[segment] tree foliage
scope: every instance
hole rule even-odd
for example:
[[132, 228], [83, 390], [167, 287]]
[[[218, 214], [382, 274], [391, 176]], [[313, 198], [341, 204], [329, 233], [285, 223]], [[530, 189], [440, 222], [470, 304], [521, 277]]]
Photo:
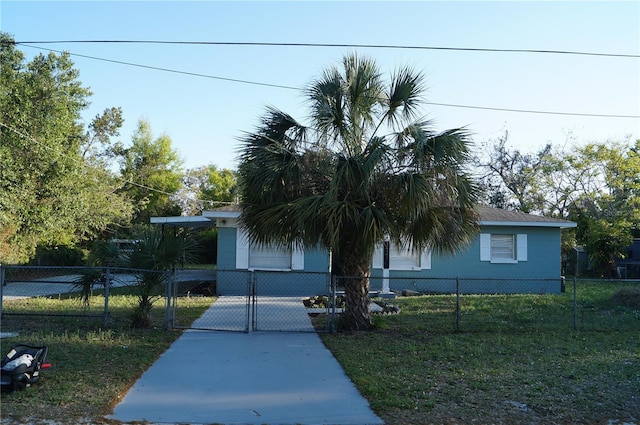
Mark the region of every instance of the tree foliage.
[[239, 190], [242, 209], [241, 219], [253, 243], [314, 246], [318, 244], [330, 250], [334, 259], [335, 272], [353, 278], [345, 281], [346, 307], [342, 325], [351, 329], [368, 329], [371, 325], [368, 297], [370, 266], [375, 247], [389, 237], [397, 245], [409, 250], [455, 251], [472, 238], [476, 231], [475, 196], [476, 188], [466, 170], [470, 156], [468, 135], [462, 128], [437, 133], [432, 130], [430, 122], [419, 117], [424, 85], [424, 76], [408, 68], [400, 68], [386, 83], [374, 61], [351, 54], [343, 59], [342, 68], [330, 67], [306, 89], [311, 125], [302, 125], [288, 114], [270, 107], [256, 131], [244, 136], [239, 173]]
[[563, 232], [563, 248], [565, 252], [574, 247], [576, 243], [585, 247], [597, 273], [604, 276], [610, 275], [615, 257], [622, 259], [640, 225], [640, 140], [634, 143], [624, 142], [589, 143], [583, 146], [573, 146], [555, 150], [550, 144], [535, 154], [522, 154], [516, 149], [506, 148], [506, 137], [489, 144], [487, 157], [476, 162], [483, 170], [485, 197], [488, 202], [495, 206], [572, 220], [578, 223], [577, 230]]
[[120, 173], [126, 184], [122, 192], [134, 201], [136, 208], [135, 223], [148, 224], [151, 216], [181, 215], [179, 207], [172, 199], [173, 194], [181, 188], [183, 175], [182, 170], [182, 161], [172, 146], [172, 140], [168, 135], [164, 134], [154, 138], [149, 121], [140, 120], [132, 137], [132, 145], [127, 148], [121, 147], [118, 153], [121, 162]]
[[105, 229], [109, 224], [127, 221], [132, 210], [122, 196], [115, 193], [119, 183], [110, 172], [91, 159], [87, 149], [90, 134], [108, 123], [112, 128], [101, 136], [104, 143], [123, 122], [106, 118], [103, 125], [94, 120], [91, 130], [84, 132], [80, 114], [88, 105], [92, 92], [79, 81], [79, 74], [68, 54], [39, 54], [27, 63], [22, 52], [16, 49], [9, 34], [0, 34], [0, 262], [24, 262], [33, 256], [37, 245], [71, 245], [91, 238]]
[[235, 199], [236, 193], [236, 177], [234, 171], [227, 169], [221, 169], [213, 164], [187, 170], [184, 176], [183, 186], [179, 192], [175, 195], [175, 200], [180, 206], [185, 215], [196, 215], [201, 214], [203, 210], [223, 204], [232, 203]]
[[582, 178], [579, 185], [582, 189], [569, 209], [569, 218], [578, 223], [576, 238], [579, 243], [584, 245], [594, 266], [594, 270], [602, 276], [614, 277], [615, 258], [624, 258], [628, 246], [632, 243], [634, 234], [640, 226], [640, 140], [633, 145], [620, 143], [589, 144], [576, 150], [575, 154], [570, 158], [574, 167], [581, 171]]
[[544, 188], [538, 183], [544, 174], [546, 164], [551, 148], [550, 143], [535, 154], [526, 154], [517, 149], [507, 147], [508, 131], [503, 136], [483, 144], [482, 149], [487, 154], [482, 158], [476, 158], [476, 164], [482, 171], [480, 180], [485, 199], [489, 205], [499, 208], [516, 210], [528, 213], [544, 211], [546, 202]]

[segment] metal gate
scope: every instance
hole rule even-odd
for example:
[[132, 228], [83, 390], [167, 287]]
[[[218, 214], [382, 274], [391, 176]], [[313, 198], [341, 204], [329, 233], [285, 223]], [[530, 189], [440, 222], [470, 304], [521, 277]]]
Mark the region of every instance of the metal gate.
[[173, 290], [172, 302], [172, 316], [170, 320], [173, 328], [242, 332], [260, 331], [303, 332], [332, 331], [335, 320], [335, 312], [332, 308], [334, 299], [330, 274], [326, 273], [256, 271], [218, 271], [218, 297], [207, 311], [190, 325], [181, 327], [177, 325], [175, 304], [178, 296]]

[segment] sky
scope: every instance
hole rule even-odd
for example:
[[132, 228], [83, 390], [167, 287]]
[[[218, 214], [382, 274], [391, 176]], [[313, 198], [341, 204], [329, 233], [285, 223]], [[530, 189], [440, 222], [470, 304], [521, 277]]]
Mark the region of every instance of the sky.
[[[242, 136], [255, 129], [267, 106], [275, 106], [306, 124], [308, 113], [301, 90], [326, 68], [339, 65], [343, 55], [354, 53], [374, 59], [387, 77], [400, 66], [410, 66], [426, 75], [427, 90], [422, 114], [433, 122], [435, 132], [464, 126], [472, 134], [474, 145], [480, 152], [482, 144], [508, 134], [508, 147], [531, 153], [551, 142], [554, 146], [640, 139], [640, 1], [615, 2], [421, 1], [402, 2], [368, 1], [284, 1], [191, 1], [1, 1], [0, 6], [0, 30], [12, 34], [17, 42], [31, 42], [18, 47], [29, 59], [50, 49], [70, 52], [83, 84], [93, 91], [90, 107], [82, 115], [86, 123], [106, 108], [120, 106], [126, 120], [118, 139], [128, 146], [139, 119], [148, 119], [155, 136], [166, 133], [188, 169], [210, 164], [235, 170]], [[289, 43], [566, 51], [632, 55], [628, 57], [587, 55], [357, 47], [319, 47], [118, 43], [69, 43], [78, 40], [180, 41], [250, 43]], [[549, 114], [489, 110], [480, 108], [512, 109], [563, 113]], [[569, 114], [624, 115], [632, 118], [583, 116]], [[154, 70], [146, 67], [155, 67], [183, 73]], [[68, 41], [47, 45], [44, 41]]]

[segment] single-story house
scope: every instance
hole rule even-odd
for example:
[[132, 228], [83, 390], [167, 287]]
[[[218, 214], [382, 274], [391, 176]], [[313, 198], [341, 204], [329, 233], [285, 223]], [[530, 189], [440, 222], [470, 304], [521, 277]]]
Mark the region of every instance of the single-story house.
[[[621, 279], [636, 279], [640, 278], [640, 238], [634, 238], [632, 244], [625, 249], [624, 256], [614, 258], [614, 262], [612, 265], [616, 268], [611, 270], [611, 274], [606, 277]], [[594, 272], [593, 267], [589, 258], [589, 254], [583, 246], [575, 246], [572, 258], [568, 258], [571, 266], [569, 272], [577, 276], [594, 277]]]
[[[386, 242], [377, 249], [372, 259], [371, 289], [383, 292], [409, 290], [420, 292], [454, 293], [458, 284], [464, 293], [557, 293], [561, 291], [561, 229], [577, 226], [574, 222], [488, 207], [478, 206], [480, 233], [471, 244], [454, 255], [401, 250]], [[218, 228], [217, 290], [220, 295], [245, 294], [249, 285], [254, 284], [258, 274], [260, 292], [272, 295], [311, 295], [325, 292], [330, 271], [330, 254], [323, 248], [291, 248], [252, 246], [239, 223], [240, 209], [234, 205], [203, 212], [193, 223], [210, 219]], [[170, 218], [155, 218], [151, 220], [157, 224], [168, 223]]]

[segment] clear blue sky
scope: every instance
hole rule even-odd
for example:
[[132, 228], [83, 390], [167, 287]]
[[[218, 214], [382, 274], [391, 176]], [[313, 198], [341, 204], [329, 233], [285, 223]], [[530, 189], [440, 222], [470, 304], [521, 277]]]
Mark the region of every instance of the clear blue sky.
[[[582, 51], [640, 55], [640, 1], [577, 2], [457, 2], [327, 2], [109, 1], [42, 2], [1, 0], [0, 21], [2, 31], [13, 34], [17, 41], [86, 40], [136, 40], [359, 44]], [[628, 58], [541, 54], [359, 48], [357, 52], [375, 58], [383, 70], [390, 72], [399, 65], [411, 65], [427, 75], [429, 102], [486, 107], [597, 114], [640, 115], [640, 58]], [[168, 133], [187, 168], [210, 164], [234, 169], [242, 132], [254, 129], [266, 105], [277, 106], [305, 123], [306, 111], [299, 91], [164, 72], [77, 57], [73, 60], [80, 71], [80, 80], [95, 92], [84, 120], [88, 121], [108, 106], [122, 106], [126, 122], [119, 139], [128, 144], [138, 119], [147, 118], [155, 134]], [[129, 44], [62, 44], [34, 45], [84, 55], [218, 77], [289, 86], [302, 87], [354, 49], [315, 47], [208, 46]], [[433, 120], [437, 131], [467, 125], [478, 145], [509, 130], [509, 144], [528, 153], [550, 142], [559, 146], [570, 140], [580, 143], [640, 138], [640, 119], [584, 117], [494, 111], [427, 105], [424, 114]], [[21, 46], [28, 58], [44, 50]]]

